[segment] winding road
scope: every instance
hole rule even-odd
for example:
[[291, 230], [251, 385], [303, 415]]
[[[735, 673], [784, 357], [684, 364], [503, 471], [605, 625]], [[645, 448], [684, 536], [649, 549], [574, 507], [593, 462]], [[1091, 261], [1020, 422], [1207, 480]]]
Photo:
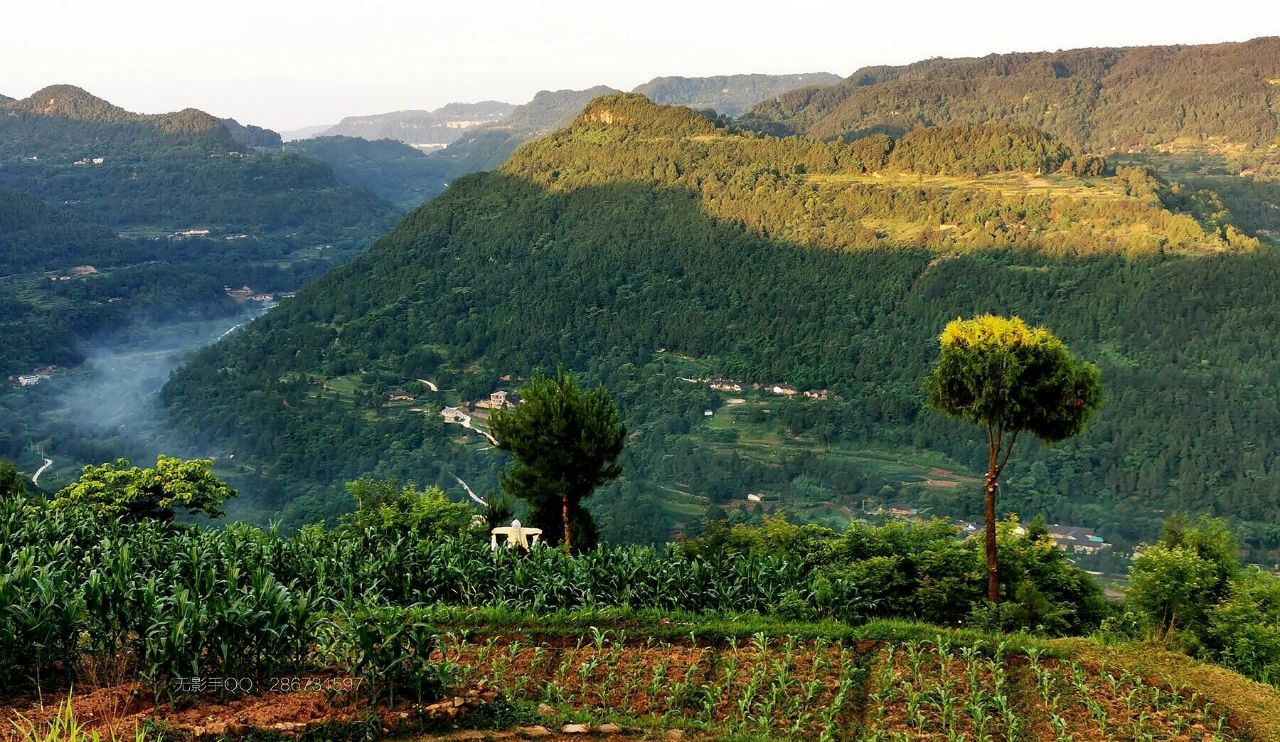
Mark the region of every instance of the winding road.
[[36, 471], [32, 477], [32, 482], [34, 485], [38, 485], [38, 478], [53, 464], [53, 460], [46, 457], [43, 460], [43, 465]]

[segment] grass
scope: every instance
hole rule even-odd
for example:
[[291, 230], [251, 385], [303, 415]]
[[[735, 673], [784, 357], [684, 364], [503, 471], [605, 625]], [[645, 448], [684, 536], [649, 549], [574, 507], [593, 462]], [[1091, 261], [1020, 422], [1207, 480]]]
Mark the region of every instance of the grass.
[[1097, 666], [1112, 665], [1140, 674], [1149, 682], [1165, 685], [1183, 694], [1195, 693], [1208, 699], [1217, 707], [1230, 710], [1233, 721], [1252, 732], [1257, 740], [1280, 740], [1280, 689], [1257, 682], [1222, 667], [1193, 660], [1184, 655], [1146, 644], [1100, 644], [1089, 639], [1072, 638], [1047, 641], [1046, 645]]
[[935, 188], [945, 190], [976, 190], [999, 193], [1004, 196], [1031, 193], [1094, 199], [1118, 199], [1124, 197], [1124, 191], [1112, 178], [1081, 178], [1056, 174], [1046, 175], [1034, 175], [1015, 172], [1008, 172], [975, 177], [966, 176], [922, 175], [904, 173], [860, 174], [845, 173], [837, 174], [810, 174], [805, 176], [805, 181], [822, 186], [834, 186], [856, 184], [903, 188]]

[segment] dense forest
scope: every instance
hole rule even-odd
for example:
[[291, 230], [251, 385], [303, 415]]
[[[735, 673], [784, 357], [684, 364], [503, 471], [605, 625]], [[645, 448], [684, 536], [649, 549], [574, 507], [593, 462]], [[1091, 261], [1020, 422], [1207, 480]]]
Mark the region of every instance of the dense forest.
[[[825, 455], [839, 448], [931, 453], [963, 479], [980, 458], [971, 433], [923, 410], [920, 381], [936, 353], [936, 335], [948, 319], [981, 311], [1016, 314], [1054, 328], [1080, 355], [1101, 365], [1108, 401], [1096, 422], [1080, 439], [1051, 448], [1025, 444], [1003, 498], [1007, 511], [1090, 526], [1125, 544], [1152, 535], [1165, 510], [1212, 511], [1237, 519], [1252, 547], [1280, 544], [1273, 493], [1279, 481], [1270, 438], [1279, 414], [1268, 392], [1280, 257], [1237, 230], [1213, 193], [1196, 193], [1137, 167], [1097, 176], [1039, 172], [1056, 163], [1070, 170], [1077, 155], [1019, 127], [836, 144], [733, 132], [688, 109], [656, 107], [638, 96], [612, 96], [594, 102], [570, 128], [521, 149], [500, 172], [464, 177], [352, 264], [325, 276], [240, 335], [198, 354], [164, 389], [176, 424], [208, 450], [236, 450], [243, 483], [265, 513], [281, 507], [292, 522], [334, 515], [343, 507], [332, 483], [372, 471], [455, 487], [458, 474], [478, 489], [494, 486], [503, 458], [449, 431], [436, 414], [443, 404], [476, 399], [514, 377], [564, 364], [605, 385], [618, 400], [630, 432], [623, 476], [593, 504], [608, 539], [664, 540], [676, 526], [741, 510], [745, 493], [758, 487], [790, 507], [909, 497], [940, 514], [971, 518], [978, 501], [960, 489], [916, 487], [861, 460]], [[831, 397], [730, 405], [727, 396], [681, 378], [716, 373], [738, 380], [829, 390]], [[986, 176], [947, 176], [935, 162], [958, 153]], [[766, 457], [746, 433], [761, 426], [785, 436]], [[415, 410], [386, 402], [388, 389], [422, 389]], [[894, 153], [913, 162], [916, 173], [893, 172]], [[779, 446], [791, 437], [813, 443], [806, 452]], [[440, 382], [439, 397], [416, 385], [420, 377]], [[673, 506], [672, 489], [694, 496]]]
[[855, 137], [877, 132], [898, 133], [922, 126], [998, 122], [1015, 123], [1043, 129], [1069, 145], [1093, 151], [1123, 150], [1170, 145], [1186, 148], [1238, 144], [1253, 146], [1273, 144], [1280, 135], [1277, 81], [1280, 77], [1280, 38], [1272, 37], [1215, 45], [1081, 49], [1066, 51], [990, 55], [971, 59], [931, 59], [904, 66], [879, 66], [860, 69], [838, 85], [803, 88], [759, 104], [748, 118], [765, 129], [807, 133], [820, 138]]
[[[222, 276], [205, 261], [174, 259], [166, 245], [117, 237], [114, 231], [49, 206], [34, 197], [21, 192], [0, 190], [0, 254], [6, 275], [0, 278], [0, 336], [6, 351], [0, 359], [0, 374], [23, 373], [43, 364], [72, 365], [84, 359], [80, 342], [135, 322], [177, 321], [230, 315], [236, 311], [234, 303], [223, 291]], [[76, 276], [72, 268], [89, 265], [93, 273]]]

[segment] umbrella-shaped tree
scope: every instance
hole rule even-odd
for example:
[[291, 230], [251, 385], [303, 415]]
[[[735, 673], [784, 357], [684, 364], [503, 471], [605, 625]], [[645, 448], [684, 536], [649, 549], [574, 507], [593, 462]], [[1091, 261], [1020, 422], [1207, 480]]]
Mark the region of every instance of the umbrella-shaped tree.
[[999, 601], [999, 586], [996, 529], [996, 503], [999, 477], [1007, 464], [1021, 432], [1027, 431], [1049, 444], [1078, 434], [1101, 402], [1101, 381], [1097, 366], [1074, 358], [1064, 343], [1045, 328], [1029, 326], [1019, 318], [984, 315], [950, 322], [940, 336], [941, 350], [939, 361], [925, 382], [928, 404], [944, 413], [970, 421], [985, 431], [987, 440], [987, 468], [984, 482], [988, 599], [994, 603]]

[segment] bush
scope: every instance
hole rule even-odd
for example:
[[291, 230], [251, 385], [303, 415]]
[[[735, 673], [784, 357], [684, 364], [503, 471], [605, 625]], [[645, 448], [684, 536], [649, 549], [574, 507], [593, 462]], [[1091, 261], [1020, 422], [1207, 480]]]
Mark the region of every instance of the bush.
[[356, 511], [341, 518], [343, 531], [359, 533], [368, 530], [385, 537], [408, 537], [423, 541], [437, 541], [462, 535], [469, 529], [474, 512], [468, 504], [451, 502], [441, 489], [433, 487], [418, 491], [412, 484], [402, 484], [396, 479], [381, 480], [362, 479], [347, 484], [348, 490], [356, 502]]

